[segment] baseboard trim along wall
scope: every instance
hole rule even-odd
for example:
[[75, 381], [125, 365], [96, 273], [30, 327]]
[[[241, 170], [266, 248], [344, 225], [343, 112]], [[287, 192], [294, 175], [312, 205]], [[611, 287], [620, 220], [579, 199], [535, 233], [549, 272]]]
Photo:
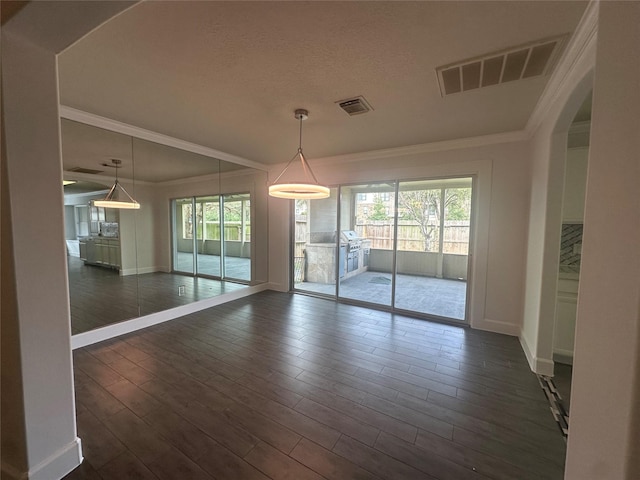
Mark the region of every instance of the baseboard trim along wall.
[[519, 336], [520, 330], [520, 325], [516, 325], [514, 324], [496, 320], [488, 319], [484, 318], [476, 321], [471, 321], [471, 327], [475, 329], [508, 335], [513, 336]]
[[83, 459], [80, 438], [76, 437], [73, 441], [57, 452], [37, 465], [25, 472], [20, 472], [14, 467], [3, 462], [1, 468], [1, 478], [9, 480], [48, 480], [62, 478], [82, 463]]
[[539, 358], [533, 355], [529, 346], [527, 343], [522, 331], [518, 337], [521, 345], [531, 369], [535, 373], [541, 375], [549, 376], [553, 376], [554, 368], [554, 363], [552, 360]]
[[553, 358], [554, 362], [569, 365], [573, 365], [573, 351], [557, 349], [555, 349], [553, 354]]
[[72, 349], [80, 348], [154, 325], [231, 301], [251, 295], [268, 289], [269, 284], [263, 284], [252, 286], [197, 302], [144, 316], [110, 325], [71, 336], [71, 343]]

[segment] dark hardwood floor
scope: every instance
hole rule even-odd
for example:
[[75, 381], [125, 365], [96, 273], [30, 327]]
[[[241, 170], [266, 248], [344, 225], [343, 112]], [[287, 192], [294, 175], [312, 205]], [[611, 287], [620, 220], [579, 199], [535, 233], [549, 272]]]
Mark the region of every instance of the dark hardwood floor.
[[74, 356], [78, 428], [86, 461], [65, 479], [324, 479], [468, 479], [535, 480], [563, 478], [565, 446], [536, 377], [530, 370], [516, 338], [435, 323], [301, 295], [264, 292], [73, 352]]

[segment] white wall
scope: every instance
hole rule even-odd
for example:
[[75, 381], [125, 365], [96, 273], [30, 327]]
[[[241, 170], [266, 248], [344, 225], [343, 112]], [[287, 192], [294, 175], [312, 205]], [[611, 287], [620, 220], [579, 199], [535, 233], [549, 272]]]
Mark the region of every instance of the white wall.
[[70, 205], [65, 205], [64, 210], [64, 225], [65, 239], [70, 240], [75, 240], [77, 239], [75, 219], [75, 210], [74, 206]]
[[[72, 379], [69, 312], [64, 233], [63, 202], [58, 116], [57, 75], [55, 58], [51, 53], [2, 31], [3, 126], [5, 131], [7, 174], [12, 224], [15, 294], [16, 308], [11, 319], [3, 317], [2, 322], [18, 322], [19, 328], [14, 339], [19, 347], [16, 358], [8, 359], [3, 356], [3, 397], [6, 389], [22, 390], [22, 404], [3, 405], [2, 418], [2, 477], [13, 478], [29, 470], [35, 478], [58, 478], [78, 464], [81, 458], [80, 444], [76, 436], [75, 413]], [[24, 420], [24, 436], [5, 429], [4, 418], [13, 416]], [[7, 360], [16, 368], [6, 377]], [[39, 212], [38, 221], [31, 221], [34, 212]], [[42, 163], [41, 158], [52, 159]]]
[[[50, 480], [62, 477], [81, 462], [82, 454], [76, 431], [70, 338], [71, 334], [66, 273], [66, 255], [64, 246], [62, 177], [56, 54], [90, 30], [128, 6], [127, 2], [103, 2], [89, 6], [81, 3], [31, 2], [2, 27], [2, 90], [3, 162], [7, 178], [3, 180], [3, 195], [8, 188], [10, 204], [3, 203], [2, 215], [5, 226], [7, 214], [11, 216], [11, 232], [3, 228], [2, 255], [11, 257], [14, 265], [3, 263], [2, 274], [2, 369], [1, 466], [3, 479], [24, 478]], [[33, 216], [33, 212], [39, 212], [39, 222], [24, 221]], [[10, 333], [10, 348], [6, 349], [5, 333]], [[12, 235], [8, 243], [4, 234]]]
[[[529, 155], [526, 142], [512, 142], [467, 148], [455, 148], [444, 151], [430, 151], [426, 147], [424, 153], [396, 156], [393, 150], [374, 157], [365, 153], [366, 161], [346, 161], [341, 158], [314, 161], [312, 166], [318, 178], [330, 185], [388, 180], [402, 180], [449, 176], [477, 176], [476, 254], [472, 271], [471, 326], [515, 335], [519, 332], [522, 307], [522, 270], [525, 247], [529, 184], [528, 171]], [[270, 199], [270, 224], [275, 227], [270, 230], [270, 280], [278, 290], [288, 290], [289, 236], [288, 201]]]
[[640, 62], [637, 55], [640, 42], [640, 2], [601, 2], [600, 7], [591, 132], [579, 298], [573, 374], [571, 417], [565, 478], [573, 480], [605, 479], [610, 480], [637, 479], [640, 471], [640, 425], [637, 420], [640, 408], [640, 368], [639, 361], [640, 319], [640, 194], [638, 183], [640, 176], [640, 136], [637, 131], [640, 120]]
[[140, 205], [140, 210], [120, 210], [120, 236], [122, 263], [121, 275], [140, 274], [155, 272], [159, 270], [155, 262], [156, 242], [154, 226], [155, 222], [155, 193], [152, 185], [138, 183], [134, 185], [122, 182], [127, 190]]
[[553, 375], [553, 337], [559, 253], [562, 217], [562, 201], [565, 161], [567, 153], [567, 136], [570, 125], [578, 109], [592, 88], [592, 72], [595, 61], [595, 41], [588, 26], [593, 24], [586, 22], [585, 27], [587, 39], [584, 46], [580, 45], [573, 63], [557, 70], [559, 76], [551, 79], [555, 89], [549, 96], [553, 101], [544, 112], [543, 117], [530, 142], [531, 168], [531, 188], [528, 224], [525, 274], [523, 322], [520, 340], [532, 370], [540, 374]]
[[567, 152], [564, 187], [562, 210], [562, 214], [563, 222], [582, 222], [584, 218], [584, 206], [586, 186], [589, 147], [580, 147], [578, 148], [570, 148]]

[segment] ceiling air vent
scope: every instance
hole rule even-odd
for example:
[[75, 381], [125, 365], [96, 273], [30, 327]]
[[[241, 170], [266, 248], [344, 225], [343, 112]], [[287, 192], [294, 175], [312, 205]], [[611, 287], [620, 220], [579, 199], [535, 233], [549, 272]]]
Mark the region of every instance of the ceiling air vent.
[[369, 111], [374, 110], [362, 96], [357, 97], [353, 98], [336, 102], [345, 112], [351, 116], [357, 115], [369, 112]]
[[442, 97], [453, 94], [485, 87], [547, 74], [560, 54], [566, 36], [542, 40], [526, 45], [488, 54], [475, 58], [436, 68]]
[[97, 170], [80, 167], [75, 167], [68, 170], [68, 171], [72, 172], [88, 174], [96, 174], [103, 173], [103, 170]]

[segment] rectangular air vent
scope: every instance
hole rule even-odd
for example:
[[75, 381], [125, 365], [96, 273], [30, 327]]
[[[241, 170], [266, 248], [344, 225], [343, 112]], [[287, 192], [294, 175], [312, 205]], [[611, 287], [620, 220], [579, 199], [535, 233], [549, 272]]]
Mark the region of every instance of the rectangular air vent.
[[495, 52], [471, 59], [436, 68], [442, 97], [448, 95], [480, 88], [543, 75], [549, 73], [560, 52], [566, 36], [542, 40], [523, 46], [517, 47], [499, 52]]
[[103, 170], [99, 170], [89, 169], [81, 167], [75, 167], [68, 170], [68, 171], [72, 172], [88, 174], [98, 174], [103, 173]]
[[366, 113], [374, 109], [367, 102], [361, 95], [357, 97], [353, 98], [336, 102], [345, 112], [351, 116]]

